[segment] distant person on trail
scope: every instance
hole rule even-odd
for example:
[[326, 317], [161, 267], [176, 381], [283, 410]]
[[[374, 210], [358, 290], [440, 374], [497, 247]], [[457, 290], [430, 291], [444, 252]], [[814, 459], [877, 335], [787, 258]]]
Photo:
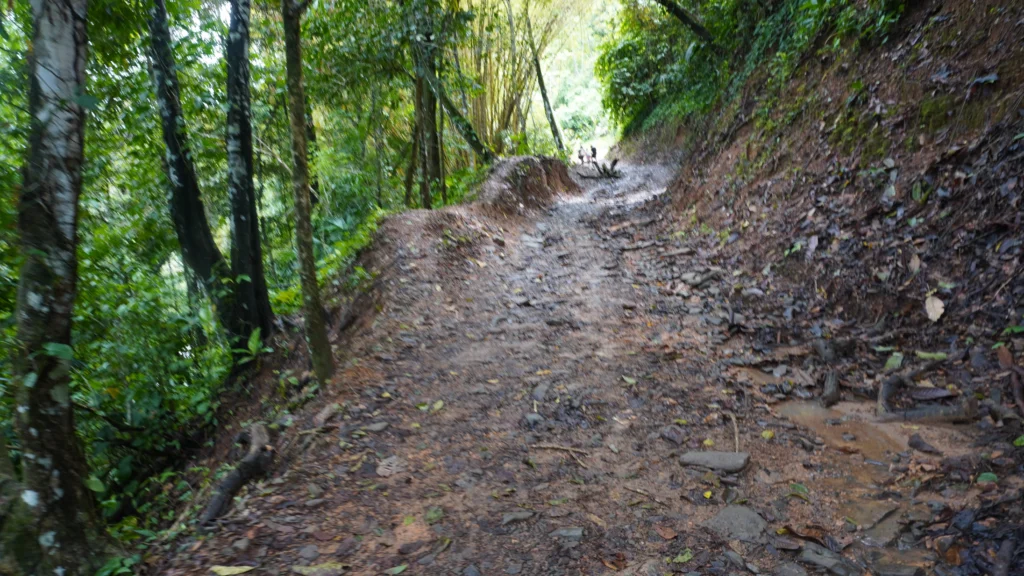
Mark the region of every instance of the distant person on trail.
[[591, 158], [592, 160], [596, 165], [597, 161], [597, 152], [596, 148], [592, 144], [591, 149]]
[[582, 146], [578, 148], [578, 155], [579, 163], [582, 165], [584, 162], [584, 155]]

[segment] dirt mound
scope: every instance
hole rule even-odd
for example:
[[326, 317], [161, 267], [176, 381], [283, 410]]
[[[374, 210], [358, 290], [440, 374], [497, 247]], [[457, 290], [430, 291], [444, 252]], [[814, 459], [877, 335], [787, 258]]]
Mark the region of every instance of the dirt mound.
[[478, 205], [489, 211], [493, 210], [502, 215], [523, 214], [530, 210], [547, 207], [558, 194], [580, 194], [580, 188], [571, 178], [564, 163], [557, 159], [549, 157], [518, 156], [501, 160], [495, 164], [489, 177], [481, 186]]

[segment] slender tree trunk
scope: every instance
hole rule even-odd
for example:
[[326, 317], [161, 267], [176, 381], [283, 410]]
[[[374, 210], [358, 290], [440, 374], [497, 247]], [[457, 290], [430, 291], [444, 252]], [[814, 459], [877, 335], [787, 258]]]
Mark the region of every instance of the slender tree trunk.
[[565, 149], [549, 99], [543, 78], [539, 55], [536, 46], [532, 31], [531, 21], [527, 9], [526, 14], [526, 22], [528, 38], [537, 79], [538, 86], [541, 93], [543, 103], [546, 116], [551, 129], [554, 141], [559, 152], [565, 153]]
[[[307, 154], [314, 157], [317, 153], [317, 146], [316, 131], [312, 113], [312, 109], [307, 99], [305, 111], [305, 129], [307, 144]], [[319, 180], [314, 172], [310, 176], [310, 190], [311, 202], [314, 206], [319, 203], [319, 197], [320, 191], [319, 184]]]
[[103, 530], [98, 523], [92, 494], [86, 486], [88, 470], [84, 452], [76, 434], [70, 387], [72, 317], [77, 285], [77, 245], [78, 201], [81, 190], [85, 112], [77, 100], [84, 91], [87, 51], [86, 0], [35, 0], [32, 4], [33, 37], [29, 57], [29, 107], [32, 120], [18, 219], [23, 257], [17, 299], [17, 334], [13, 354], [15, 409], [14, 419], [21, 450], [22, 479], [17, 481], [4, 446], [1, 452], [0, 485], [4, 507], [0, 519], [0, 574], [38, 575], [91, 576], [101, 564], [107, 549]]
[[429, 83], [429, 89], [434, 92], [441, 104], [448, 114], [452, 123], [480, 160], [485, 163], [490, 163], [495, 157], [494, 152], [484, 144], [477, 134], [473, 126], [460, 112], [436, 79], [433, 83]]
[[383, 171], [381, 159], [381, 154], [382, 150], [381, 143], [383, 129], [378, 98], [378, 86], [374, 84], [371, 97], [371, 123], [374, 127], [374, 135], [373, 137], [374, 145], [376, 180], [376, 204], [378, 208], [382, 208], [382, 183]]
[[413, 206], [412, 187], [414, 181], [417, 165], [417, 156], [419, 152], [419, 142], [420, 138], [418, 122], [414, 122], [410, 145], [411, 153], [405, 176], [404, 186], [405, 190], [405, 205], [410, 208]]
[[306, 129], [301, 47], [301, 9], [290, 0], [282, 0], [282, 13], [286, 58], [286, 69], [293, 162], [292, 178], [295, 203], [296, 239], [305, 317], [305, 333], [314, 370], [319, 380], [325, 384], [334, 374], [335, 366], [326, 327], [317, 279], [312, 235], [310, 194], [307, 155]]
[[[425, 149], [425, 172], [431, 195], [424, 202], [424, 208], [430, 208], [432, 203], [432, 194], [439, 184], [440, 176], [440, 143], [438, 131], [437, 112], [437, 97], [431, 89], [422, 90], [423, 103], [422, 108], [423, 130]], [[422, 62], [425, 82], [432, 83], [437, 81], [434, 57], [434, 51], [432, 47], [425, 47]]]
[[[445, 115], [443, 106], [438, 106], [438, 167], [439, 173], [438, 178], [441, 196], [442, 206], [448, 205], [446, 180], [445, 177], [445, 160], [444, 137], [444, 131]], [[439, 68], [444, 63], [439, 61]], [[438, 52], [443, 55], [443, 50]]]
[[223, 326], [233, 336], [248, 336], [241, 333], [242, 327], [232, 303], [230, 280], [230, 269], [215, 241], [208, 222], [195, 168], [193, 162], [181, 106], [180, 91], [167, 18], [165, 0], [154, 0], [150, 16], [151, 58], [151, 74], [161, 120], [165, 150], [164, 167], [170, 186], [170, 212], [185, 263], [202, 282], [207, 294], [214, 303], [214, 307]]
[[[470, 111], [468, 100], [463, 82], [460, 81], [461, 112], [464, 116], [469, 115]], [[454, 63], [456, 68], [456, 72], [461, 81], [463, 75], [460, 62], [458, 46], [455, 46], [452, 51]], [[474, 153], [473, 155], [469, 155], [469, 161], [471, 169], [475, 169], [476, 158]]]
[[659, 4], [665, 8], [669, 13], [680, 21], [714, 50], [718, 49], [713, 37], [708, 30], [699, 23], [695, 17], [690, 14], [683, 8], [673, 0], [654, 0]]
[[[510, 67], [513, 78], [513, 84], [515, 79], [518, 75], [519, 64], [520, 64], [517, 53], [517, 44], [513, 10], [511, 0], [505, 0], [508, 22], [510, 33], [510, 42], [511, 60]], [[521, 94], [514, 94], [515, 89], [513, 85], [513, 92], [512, 96], [514, 100], [514, 108], [518, 116], [520, 127], [520, 133], [525, 132], [525, 118], [522, 111], [521, 102]]]
[[228, 191], [232, 215], [231, 273], [236, 283], [236, 300], [245, 333], [259, 329], [263, 338], [268, 338], [273, 329], [273, 316], [264, 274], [253, 181], [253, 154], [250, 97], [249, 47], [250, 41], [250, 0], [230, 0], [230, 18], [226, 52], [228, 109], [227, 118]]
[[428, 165], [429, 159], [427, 150], [429, 146], [426, 126], [428, 113], [424, 108], [425, 97], [424, 93], [430, 90], [423, 87], [424, 81], [422, 77], [416, 79], [415, 94], [418, 106], [416, 108], [416, 120], [419, 130], [420, 170], [420, 196], [421, 208], [431, 209], [431, 199], [429, 173]]

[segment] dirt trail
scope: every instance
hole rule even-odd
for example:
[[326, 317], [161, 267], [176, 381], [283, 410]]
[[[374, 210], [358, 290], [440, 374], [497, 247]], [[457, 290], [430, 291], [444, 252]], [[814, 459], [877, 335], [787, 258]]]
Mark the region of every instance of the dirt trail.
[[[249, 489], [209, 539], [181, 542], [180, 553], [160, 565], [160, 574], [207, 574], [212, 565], [253, 566], [252, 574], [560, 574], [771, 573], [910, 574], [935, 562], [934, 552], [913, 547], [920, 527], [977, 494], [927, 494], [895, 482], [912, 467], [924, 466], [930, 458], [907, 452], [907, 437], [915, 432], [944, 449], [970, 450], [960, 429], [874, 425], [866, 404], [847, 401], [828, 411], [812, 403], [778, 405], [760, 389], [773, 383], [802, 387], [809, 348], [785, 343], [767, 350], [739, 331], [743, 313], [725, 305], [730, 271], [707, 266], [682, 240], [657, 238], [658, 204], [646, 201], [663, 192], [672, 174], [664, 167], [628, 166], [620, 180], [581, 180], [585, 194], [560, 198], [550, 209], [525, 217], [497, 219], [471, 207], [396, 215], [382, 230], [390, 257], [376, 263], [387, 293], [381, 311], [353, 332], [343, 383], [305, 410], [292, 429], [311, 432], [317, 412], [328, 424], [317, 433], [293, 434], [282, 454], [287, 463], [273, 477]], [[737, 442], [750, 461], [738, 472], [732, 454], [716, 455], [716, 470], [680, 464], [682, 454], [734, 450]]]

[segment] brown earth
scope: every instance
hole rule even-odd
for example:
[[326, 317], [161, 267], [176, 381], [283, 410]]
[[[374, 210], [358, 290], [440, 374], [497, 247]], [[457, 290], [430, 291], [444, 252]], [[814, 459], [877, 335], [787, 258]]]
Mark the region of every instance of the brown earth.
[[[806, 340], [794, 339], [729, 301], [737, 269], [709, 263], [705, 240], [658, 235], [666, 221], [661, 198], [673, 174], [659, 166], [626, 166], [621, 180], [581, 180], [582, 194], [559, 195], [549, 208], [501, 216], [481, 204], [431, 212], [413, 211], [388, 218], [363, 263], [375, 278], [344, 333], [335, 335], [343, 374], [310, 401], [283, 415], [271, 401], [238, 406], [247, 420], [273, 420], [282, 431], [275, 441], [277, 464], [269, 478], [248, 486], [207, 537], [190, 530], [150, 550], [145, 562], [151, 574], [209, 574], [213, 566], [252, 567], [251, 574], [630, 574], [771, 572], [797, 574], [831, 565], [833, 573], [912, 574], [918, 566], [932, 574], [951, 564], [991, 567], [1000, 538], [935, 541], [947, 526], [975, 522], [995, 531], [987, 498], [992, 486], [975, 484], [961, 462], [907, 449], [913, 433], [950, 455], [971, 454], [975, 427], [877, 422], [870, 403], [849, 400], [827, 410], [810, 401], [824, 369]], [[749, 453], [750, 461], [740, 472], [717, 472], [680, 463], [682, 453], [733, 450]], [[1020, 493], [1020, 479], [1007, 478], [996, 494]]]

